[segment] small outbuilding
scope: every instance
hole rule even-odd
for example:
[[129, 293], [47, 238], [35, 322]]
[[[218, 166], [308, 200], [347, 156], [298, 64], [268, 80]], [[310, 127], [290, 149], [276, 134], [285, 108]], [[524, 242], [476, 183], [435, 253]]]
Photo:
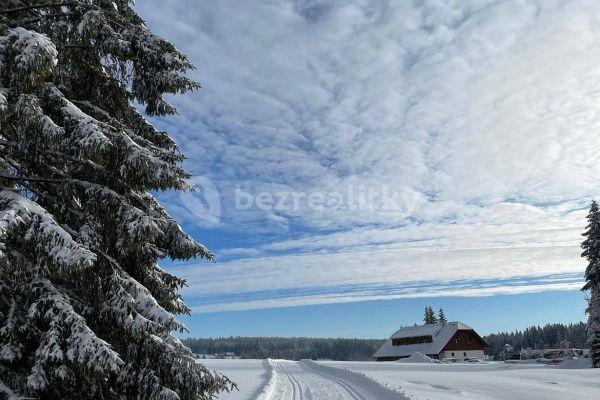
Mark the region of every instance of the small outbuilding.
[[435, 359], [447, 359], [459, 361], [484, 358], [484, 349], [489, 346], [474, 329], [461, 322], [456, 321], [443, 324], [428, 324], [401, 328], [392, 335], [379, 349], [372, 357], [378, 361], [392, 361], [408, 357], [416, 351]]

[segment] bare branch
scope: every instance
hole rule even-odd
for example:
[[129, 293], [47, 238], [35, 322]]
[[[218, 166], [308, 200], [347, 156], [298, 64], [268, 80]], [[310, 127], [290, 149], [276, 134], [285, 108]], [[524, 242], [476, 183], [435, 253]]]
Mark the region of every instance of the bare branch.
[[63, 12], [65, 13], [61, 13], [47, 14], [39, 17], [26, 19], [18, 21], [15, 22], [10, 25], [14, 26], [18, 26], [30, 24], [38, 22], [45, 20], [50, 19], [60, 18], [70, 16], [74, 14], [73, 12]]
[[63, 179], [48, 178], [28, 177], [20, 177], [8, 175], [0, 175], [0, 179], [14, 180], [18, 181], [39, 182], [53, 182], [57, 183], [60, 182], [64, 182], [67, 180]]
[[48, 3], [36, 4], [25, 6], [18, 7], [7, 9], [0, 9], [0, 14], [5, 14], [23, 11], [34, 9], [46, 8], [59, 7], [69, 6], [73, 6], [76, 4], [72, 2], [67, 2], [65, 3]]

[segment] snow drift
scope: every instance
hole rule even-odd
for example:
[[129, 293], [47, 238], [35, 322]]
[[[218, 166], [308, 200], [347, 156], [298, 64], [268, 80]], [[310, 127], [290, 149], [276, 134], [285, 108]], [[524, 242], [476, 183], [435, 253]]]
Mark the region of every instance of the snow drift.
[[394, 362], [401, 363], [439, 363], [439, 361], [431, 358], [426, 355], [421, 353], [417, 351], [415, 351], [409, 357], [398, 360]]
[[271, 359], [266, 359], [263, 361], [263, 365], [266, 371], [265, 374], [265, 380], [263, 386], [259, 390], [257, 394], [254, 398], [257, 400], [269, 400], [272, 396], [276, 386], [276, 373], [271, 363]]

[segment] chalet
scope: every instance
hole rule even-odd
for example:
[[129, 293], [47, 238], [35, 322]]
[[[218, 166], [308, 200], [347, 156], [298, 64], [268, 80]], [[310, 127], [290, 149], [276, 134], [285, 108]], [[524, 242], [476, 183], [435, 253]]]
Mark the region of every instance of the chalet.
[[443, 359], [466, 360], [475, 358], [484, 359], [484, 349], [489, 345], [470, 327], [458, 321], [444, 324], [428, 324], [401, 328], [389, 338], [372, 357], [378, 361], [391, 361], [409, 357], [416, 351], [436, 359]]

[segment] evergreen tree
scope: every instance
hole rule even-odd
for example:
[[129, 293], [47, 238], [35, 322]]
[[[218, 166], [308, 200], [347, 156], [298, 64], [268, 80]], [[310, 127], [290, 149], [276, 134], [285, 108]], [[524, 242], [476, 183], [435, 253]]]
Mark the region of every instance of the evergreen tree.
[[178, 291], [186, 282], [162, 270], [156, 263], [161, 259], [213, 258], [211, 252], [184, 233], [148, 191], [189, 190], [186, 180], [189, 176], [179, 165], [183, 158], [173, 140], [164, 132], [157, 131], [133, 106], [134, 102], [145, 107], [146, 114], [156, 117], [177, 112], [162, 96], [167, 93], [181, 93], [200, 87], [184, 74], [193, 67], [188, 59], [166, 40], [151, 33], [133, 9], [133, 0], [74, 0], [54, 3], [37, 0], [2, 0], [0, 8], [0, 398], [81, 399], [209, 399], [217, 392], [231, 388], [231, 381], [197, 363], [193, 355], [171, 332], [185, 329], [175, 315], [189, 312]]
[[211, 355], [232, 352], [237, 356], [246, 359], [263, 359], [267, 358], [284, 359], [314, 359], [348, 360], [365, 361], [372, 360], [372, 356], [386, 340], [370, 339], [316, 338], [296, 337], [292, 338], [276, 337], [230, 337], [226, 338], [215, 338], [211, 339], [203, 338], [182, 340], [194, 353]]
[[496, 357], [500, 356], [506, 344], [510, 344], [517, 352], [526, 349], [561, 348], [561, 343], [564, 339], [568, 340], [570, 347], [580, 349], [586, 347], [587, 337], [586, 338], [587, 323], [581, 322], [574, 324], [548, 324], [543, 327], [535, 326], [528, 327], [523, 331], [505, 332], [501, 332], [488, 335], [482, 338], [491, 346], [488, 349], [489, 354]]
[[586, 257], [588, 264], [585, 273], [585, 278], [586, 282], [582, 290], [590, 290], [589, 304], [587, 310], [589, 316], [588, 323], [588, 344], [589, 342], [593, 366], [600, 369], [600, 214], [598, 204], [593, 200], [587, 217], [588, 223], [586, 230], [583, 234], [585, 238], [581, 246], [583, 249], [582, 257]]
[[600, 369], [600, 285], [596, 284], [591, 287], [590, 292], [591, 290], [587, 311], [588, 315], [587, 334], [591, 357], [593, 366]]
[[436, 315], [434, 311], [431, 306], [426, 306], [425, 309], [424, 316], [424, 320], [425, 324], [434, 324], [438, 322], [437, 319]]
[[438, 320], [442, 325], [446, 325], [447, 324], [447, 320], [445, 314], [443, 310], [444, 309], [440, 307], [438, 314]]

